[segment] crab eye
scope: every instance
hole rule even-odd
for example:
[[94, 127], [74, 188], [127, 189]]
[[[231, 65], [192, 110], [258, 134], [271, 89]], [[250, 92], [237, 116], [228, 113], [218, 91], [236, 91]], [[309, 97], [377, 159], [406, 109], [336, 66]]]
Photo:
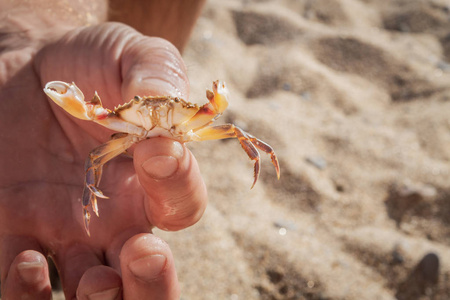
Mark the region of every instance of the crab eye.
[[135, 96], [134, 98], [134, 102], [138, 103], [139, 101], [140, 103], [141, 98], [139, 96]]

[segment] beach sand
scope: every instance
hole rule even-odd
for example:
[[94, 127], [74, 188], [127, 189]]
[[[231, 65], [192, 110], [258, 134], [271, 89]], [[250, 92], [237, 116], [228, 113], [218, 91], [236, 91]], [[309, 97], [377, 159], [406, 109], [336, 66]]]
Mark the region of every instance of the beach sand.
[[188, 144], [197, 158], [208, 188], [210, 203], [201, 221], [190, 228], [177, 232], [154, 231], [169, 243], [176, 259], [183, 299], [450, 299], [450, 3], [446, 0], [264, 0], [209, 0], [184, 54], [192, 86], [191, 101], [205, 102], [205, 91], [215, 79], [225, 80], [230, 91], [230, 106], [217, 123], [233, 123], [271, 145], [275, 150], [281, 165], [281, 179], [277, 180], [269, 155], [262, 153], [261, 178], [252, 190], [253, 164], [235, 139]]
[[450, 5], [448, 1], [311, 0], [223, 1], [208, 1], [184, 56], [192, 85], [191, 99], [202, 101], [205, 88], [216, 78], [226, 81], [230, 90], [230, 106], [219, 122], [231, 122], [270, 144], [275, 150], [281, 164], [281, 177], [278, 182], [270, 159], [263, 152], [261, 178], [252, 190], [252, 164], [236, 140], [191, 143], [190, 147], [197, 157], [209, 191], [210, 203], [202, 220], [192, 228], [176, 233], [155, 232], [167, 240], [173, 249], [182, 287], [182, 299], [450, 299], [450, 63]]

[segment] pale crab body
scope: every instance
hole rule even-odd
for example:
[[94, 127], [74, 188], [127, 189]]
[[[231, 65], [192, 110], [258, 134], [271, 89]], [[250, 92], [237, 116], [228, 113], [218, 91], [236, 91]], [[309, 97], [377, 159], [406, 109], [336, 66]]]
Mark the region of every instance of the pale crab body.
[[59, 81], [53, 81], [46, 84], [44, 91], [53, 101], [69, 113], [80, 119], [93, 121], [117, 132], [113, 135], [111, 140], [92, 150], [85, 163], [85, 185], [82, 198], [83, 210], [86, 231], [89, 235], [89, 226], [90, 214], [88, 210], [90, 204], [98, 217], [97, 197], [107, 198], [98, 188], [102, 174], [102, 168], [105, 163], [124, 152], [134, 144], [144, 139], [160, 136], [167, 137], [182, 142], [210, 140], [214, 139], [237, 138], [250, 159], [255, 161], [253, 187], [258, 178], [260, 170], [260, 157], [258, 149], [270, 154], [278, 179], [280, 174], [278, 160], [272, 148], [267, 144], [232, 124], [228, 124], [212, 126], [213, 122], [221, 115], [228, 105], [228, 90], [224, 82], [217, 81], [213, 82], [213, 91], [207, 90], [206, 96], [209, 102], [201, 106], [196, 105], [176, 97], [165, 96], [135, 97], [130, 101], [111, 110], [103, 107], [100, 99], [96, 92], [92, 100], [85, 101], [82, 92], [74, 83], [70, 84]]
[[[185, 131], [187, 126], [186, 121], [192, 118], [198, 112], [199, 107], [181, 99], [172, 97], [136, 97], [129, 102], [114, 109], [113, 114], [129, 124], [133, 124], [142, 130], [142, 132], [134, 134], [142, 138], [147, 138], [159, 136], [163, 136], [173, 138], [183, 142], [191, 141], [192, 130]], [[125, 127], [119, 131], [131, 133]]]

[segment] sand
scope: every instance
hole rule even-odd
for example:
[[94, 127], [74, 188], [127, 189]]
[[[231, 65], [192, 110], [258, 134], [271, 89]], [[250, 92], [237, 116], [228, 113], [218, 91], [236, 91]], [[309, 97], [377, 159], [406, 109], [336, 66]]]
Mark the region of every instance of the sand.
[[169, 242], [175, 257], [184, 299], [450, 299], [450, 3], [446, 0], [282, 0], [209, 0], [184, 54], [192, 86], [191, 99], [203, 102], [205, 90], [215, 78], [226, 81], [231, 93], [231, 104], [219, 122], [231, 122], [270, 144], [275, 150], [281, 165], [281, 178], [279, 182], [267, 155], [262, 154], [262, 169], [260, 181], [251, 190], [253, 166], [236, 140], [216, 141], [188, 144], [196, 156], [208, 187], [210, 202], [202, 220], [191, 228], [178, 232], [154, 231]]

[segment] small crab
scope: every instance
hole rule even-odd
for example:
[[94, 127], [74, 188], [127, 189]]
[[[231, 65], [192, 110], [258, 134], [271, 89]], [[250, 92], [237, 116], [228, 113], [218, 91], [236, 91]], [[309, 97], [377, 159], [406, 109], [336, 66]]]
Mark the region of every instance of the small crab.
[[196, 105], [176, 97], [167, 96], [135, 97], [130, 101], [111, 110], [103, 107], [100, 98], [96, 92], [91, 101], [85, 101], [83, 93], [74, 83], [71, 84], [59, 81], [53, 81], [46, 84], [44, 91], [53, 101], [71, 115], [79, 119], [93, 121], [110, 129], [119, 132], [112, 136], [111, 140], [94, 149], [90, 152], [85, 164], [85, 183], [82, 198], [83, 213], [86, 232], [89, 236], [89, 227], [90, 215], [88, 208], [90, 204], [94, 213], [98, 216], [97, 198], [107, 198], [98, 187], [102, 174], [102, 166], [110, 160], [124, 152], [135, 143], [148, 138], [160, 136], [169, 137], [182, 143], [192, 141], [199, 141], [232, 138], [237, 138], [250, 159], [255, 161], [253, 187], [257, 181], [260, 171], [260, 157], [258, 149], [270, 154], [272, 162], [275, 167], [278, 179], [280, 175], [279, 163], [272, 147], [232, 124], [227, 124], [214, 126], [210, 125], [224, 112], [228, 105], [228, 90], [224, 82], [217, 81], [213, 82], [213, 91], [207, 90], [206, 95], [209, 102], [201, 106]]

